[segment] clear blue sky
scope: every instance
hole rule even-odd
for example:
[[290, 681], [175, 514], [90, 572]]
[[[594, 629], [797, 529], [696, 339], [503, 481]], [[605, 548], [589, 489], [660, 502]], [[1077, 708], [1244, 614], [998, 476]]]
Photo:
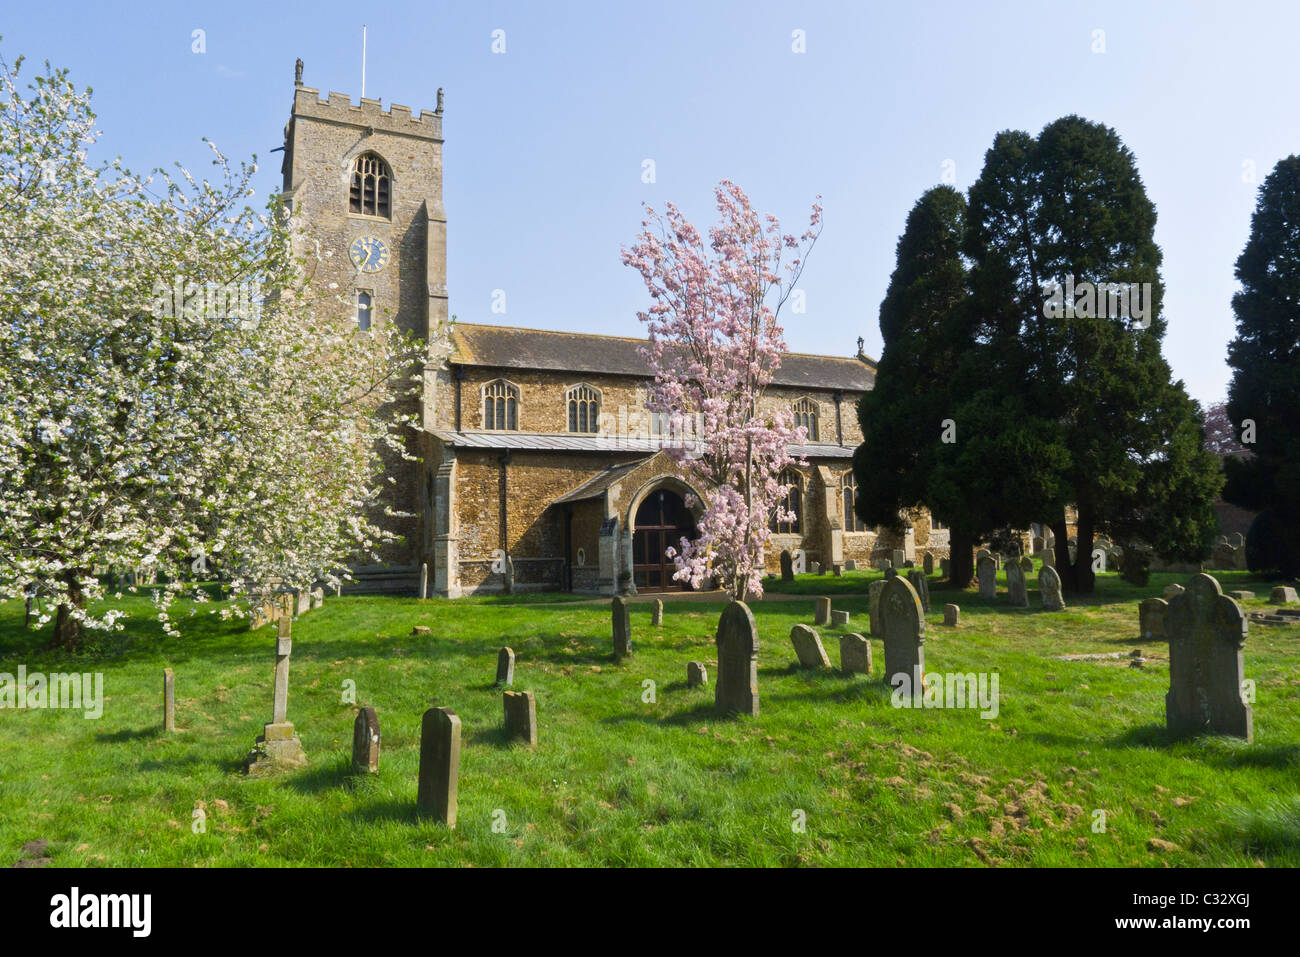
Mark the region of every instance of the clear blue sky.
[[[367, 96], [432, 110], [438, 86], [446, 88], [445, 177], [452, 310], [461, 320], [637, 335], [645, 294], [638, 276], [619, 262], [619, 246], [635, 237], [642, 202], [676, 201], [702, 227], [712, 220], [711, 186], [731, 177], [789, 228], [802, 226], [814, 195], [824, 195], [826, 229], [804, 276], [808, 314], [786, 317], [787, 340], [794, 350], [850, 355], [860, 334], [874, 356], [880, 349], [877, 314], [907, 210], [952, 160], [958, 189], [970, 186], [996, 131], [1015, 127], [1032, 133], [1071, 111], [1115, 127], [1134, 155], [1157, 212], [1169, 328], [1164, 351], [1193, 396], [1207, 402], [1225, 394], [1234, 263], [1246, 239], [1258, 184], [1279, 159], [1300, 149], [1299, 3], [994, 3], [560, 2], [326, 3], [14, 3], [0, 15], [1, 51], [70, 67], [77, 82], [94, 86], [105, 152], [140, 170], [178, 160], [202, 170], [207, 135], [232, 157], [259, 154], [261, 196], [279, 184], [279, 144], [291, 101], [294, 59], [304, 58], [306, 86], [360, 95], [361, 22], [369, 24]], [[492, 290], [506, 290], [508, 314], [490, 313]], [[641, 183], [642, 160], [656, 161], [657, 183]], [[495, 29], [506, 31], [506, 54], [490, 52]], [[194, 29], [205, 30], [206, 54], [191, 52]], [[806, 35], [806, 53], [791, 51], [796, 28]], [[1104, 31], [1105, 53], [1093, 53], [1096, 30]], [[1254, 163], [1256, 184], [1242, 181], [1247, 162]]]

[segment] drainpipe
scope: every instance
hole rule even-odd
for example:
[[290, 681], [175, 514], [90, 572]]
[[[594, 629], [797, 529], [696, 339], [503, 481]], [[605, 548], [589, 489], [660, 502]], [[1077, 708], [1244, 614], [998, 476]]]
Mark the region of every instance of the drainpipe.
[[841, 405], [843, 396], [841, 391], [837, 390], [833, 392], [833, 398], [836, 408], [836, 426], [837, 444], [843, 446], [842, 418]]
[[504, 553], [509, 554], [508, 541], [507, 514], [508, 478], [507, 467], [512, 458], [509, 450], [505, 450], [499, 457], [499, 546]]
[[455, 431], [460, 433], [462, 425], [462, 389], [461, 384], [464, 377], [464, 370], [462, 366], [458, 365], [452, 365], [453, 378], [455, 383]]

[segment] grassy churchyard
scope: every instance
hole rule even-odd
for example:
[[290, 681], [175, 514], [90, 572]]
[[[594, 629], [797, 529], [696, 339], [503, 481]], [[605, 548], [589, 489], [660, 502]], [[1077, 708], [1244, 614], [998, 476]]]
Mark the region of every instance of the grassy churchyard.
[[[0, 672], [103, 672], [105, 701], [99, 720], [71, 710], [0, 710], [0, 860], [11, 865], [26, 842], [46, 838], [52, 863], [65, 866], [460, 865], [1293, 866], [1300, 864], [1300, 625], [1251, 626], [1245, 648], [1246, 676], [1256, 682], [1254, 744], [1221, 737], [1171, 741], [1165, 730], [1168, 647], [1139, 640], [1137, 602], [1188, 576], [1155, 574], [1145, 589], [1102, 574], [1095, 594], [1055, 614], [1042, 611], [1033, 575], [1027, 611], [998, 603], [932, 586], [925, 653], [927, 671], [997, 673], [1000, 693], [996, 718], [972, 710], [894, 708], [884, 679], [881, 641], [873, 638], [874, 675], [840, 675], [838, 632], [868, 632], [866, 589], [881, 573], [859, 570], [841, 578], [802, 576], [752, 606], [759, 630], [759, 717], [725, 718], [714, 713], [715, 630], [723, 602], [667, 598], [664, 625], [652, 627], [650, 603], [632, 605], [633, 657], [612, 661], [610, 603], [538, 595], [456, 601], [333, 597], [295, 622], [288, 713], [311, 763], [308, 768], [265, 778], [244, 777], [241, 762], [271, 714], [274, 631], [178, 606], [183, 639], [165, 638], [145, 597], [124, 599], [130, 621], [76, 660], [42, 651], [50, 632], [24, 632], [22, 603], [0, 603]], [[421, 714], [434, 704], [454, 708], [463, 723], [457, 828], [452, 831], [415, 815]], [[517, 653], [514, 689], [535, 691], [540, 740], [535, 749], [509, 744], [503, 732], [502, 693], [494, 684], [497, 650], [506, 644]], [[812, 624], [815, 594], [853, 615], [847, 629], [819, 628], [832, 669], [800, 670], [789, 637], [793, 624]], [[382, 730], [380, 771], [365, 778], [351, 774], [352, 721], [363, 705], [376, 707]], [[1214, 572], [1225, 590], [1252, 589], [1246, 611], [1266, 609], [1271, 583], [1245, 572]], [[175, 671], [177, 731], [162, 731], [162, 671]], [[709, 687], [687, 688], [685, 667], [694, 659], [708, 665]], [[944, 602], [961, 605], [960, 627], [942, 626]], [[1125, 655], [1140, 647], [1147, 662], [1136, 669]]]

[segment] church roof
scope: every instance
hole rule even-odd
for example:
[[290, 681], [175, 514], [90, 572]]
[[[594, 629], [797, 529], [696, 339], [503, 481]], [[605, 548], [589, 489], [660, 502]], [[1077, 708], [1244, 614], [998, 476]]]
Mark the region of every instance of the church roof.
[[[651, 374], [648, 365], [638, 352], [646, 340], [637, 338], [563, 332], [494, 325], [457, 322], [451, 326], [454, 351], [449, 361], [460, 365], [621, 375], [648, 378]], [[825, 390], [864, 392], [874, 387], [876, 365], [873, 360], [787, 352], [774, 375], [773, 384], [779, 386]]]
[[[474, 430], [456, 431], [435, 429], [430, 432], [444, 443], [456, 447], [467, 448], [564, 452], [601, 452], [643, 454], [654, 454], [668, 446], [672, 440], [648, 437], [556, 432], [515, 432], [500, 430]], [[853, 458], [854, 447], [823, 444], [788, 445], [789, 454], [797, 459]]]

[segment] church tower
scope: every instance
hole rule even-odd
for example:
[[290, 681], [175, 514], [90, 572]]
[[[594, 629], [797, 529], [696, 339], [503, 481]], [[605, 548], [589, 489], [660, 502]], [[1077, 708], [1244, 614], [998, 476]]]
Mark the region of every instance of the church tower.
[[[379, 100], [362, 97], [356, 106], [347, 94], [330, 92], [326, 100], [302, 82], [302, 60], [297, 61], [292, 112], [285, 131], [283, 199], [303, 227], [303, 240], [318, 245], [325, 259], [316, 269], [321, 284], [335, 283], [353, 305], [356, 321], [361, 329], [393, 322], [425, 341], [444, 327], [449, 315], [446, 279], [446, 222], [442, 186], [442, 90], [437, 91], [437, 109], [413, 115], [409, 107], [393, 104], [385, 111]], [[392, 508], [413, 514], [414, 518], [386, 522], [406, 540], [384, 554], [384, 567], [356, 569], [358, 590], [415, 592], [419, 567], [431, 555], [433, 475], [429, 470], [427, 432], [410, 435], [408, 449], [422, 462], [386, 461], [387, 474], [396, 478]], [[420, 420], [430, 426], [434, 400], [431, 389], [420, 399]]]

